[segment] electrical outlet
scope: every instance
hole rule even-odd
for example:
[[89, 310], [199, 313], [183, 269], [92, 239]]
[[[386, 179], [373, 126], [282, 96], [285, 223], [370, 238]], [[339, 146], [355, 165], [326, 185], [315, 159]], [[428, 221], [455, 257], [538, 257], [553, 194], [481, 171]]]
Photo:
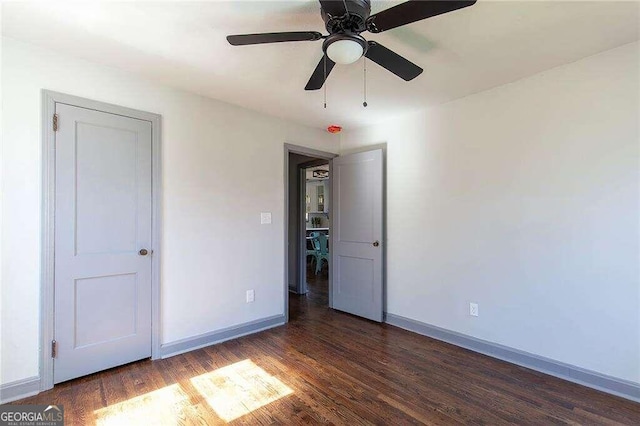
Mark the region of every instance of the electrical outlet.
[[261, 224], [270, 224], [272, 223], [272, 219], [271, 212], [261, 212]]
[[254, 290], [247, 290], [246, 293], [246, 303], [249, 303], [254, 302], [255, 298], [255, 294]]
[[470, 303], [469, 306], [469, 315], [477, 317], [479, 314], [479, 307], [477, 303]]

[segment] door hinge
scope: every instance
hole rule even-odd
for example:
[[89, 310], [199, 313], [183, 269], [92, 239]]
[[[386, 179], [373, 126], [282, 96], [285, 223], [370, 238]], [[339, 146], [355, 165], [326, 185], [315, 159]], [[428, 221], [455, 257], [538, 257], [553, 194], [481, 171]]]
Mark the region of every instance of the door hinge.
[[57, 356], [58, 344], [56, 340], [52, 340], [51, 345], [51, 356], [52, 358], [56, 358]]
[[58, 115], [57, 113], [53, 115], [53, 130], [54, 132], [58, 130]]

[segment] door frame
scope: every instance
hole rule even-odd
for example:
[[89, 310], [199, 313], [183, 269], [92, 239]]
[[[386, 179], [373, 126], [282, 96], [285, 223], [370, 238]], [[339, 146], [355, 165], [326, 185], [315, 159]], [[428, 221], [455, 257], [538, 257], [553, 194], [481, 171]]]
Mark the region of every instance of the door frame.
[[151, 251], [153, 250], [151, 270], [151, 302], [152, 316], [151, 349], [152, 359], [160, 358], [160, 265], [161, 247], [160, 243], [161, 229], [161, 115], [43, 89], [41, 93], [42, 107], [42, 216], [40, 310], [40, 360], [39, 371], [41, 392], [54, 387], [54, 364], [51, 355], [51, 343], [54, 337], [55, 325], [54, 273], [55, 239], [54, 221], [55, 213], [55, 132], [52, 124], [56, 103], [60, 103], [150, 122], [152, 127], [152, 237]]
[[[289, 322], [289, 260], [288, 256], [289, 252], [289, 234], [288, 230], [289, 222], [289, 155], [290, 153], [303, 155], [328, 161], [329, 165], [330, 175], [331, 176], [332, 159], [338, 156], [338, 154], [314, 149], [288, 143], [284, 143], [284, 240], [284, 283], [283, 290], [285, 323]], [[332, 214], [333, 202], [330, 202], [329, 213], [329, 226], [331, 229], [332, 223]], [[332, 281], [331, 268], [329, 268], [329, 295], [331, 295]], [[296, 257], [296, 261], [300, 262], [301, 249]], [[329, 195], [333, 196], [332, 187]], [[330, 297], [329, 306], [332, 305]], [[300, 202], [300, 196], [297, 201]], [[331, 245], [331, 239], [329, 244]]]

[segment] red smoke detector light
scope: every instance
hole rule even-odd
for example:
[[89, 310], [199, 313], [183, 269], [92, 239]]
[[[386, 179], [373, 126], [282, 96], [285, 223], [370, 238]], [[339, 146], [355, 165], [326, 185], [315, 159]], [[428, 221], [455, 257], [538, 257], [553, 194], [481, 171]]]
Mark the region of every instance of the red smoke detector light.
[[342, 127], [337, 125], [331, 125], [327, 127], [327, 130], [328, 132], [333, 134], [338, 133], [342, 130]]

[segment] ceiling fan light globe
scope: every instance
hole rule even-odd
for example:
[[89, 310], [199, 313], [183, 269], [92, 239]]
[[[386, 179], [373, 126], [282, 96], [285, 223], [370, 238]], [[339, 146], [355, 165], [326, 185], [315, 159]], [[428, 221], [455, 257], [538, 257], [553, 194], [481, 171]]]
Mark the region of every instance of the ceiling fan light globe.
[[364, 48], [359, 42], [349, 39], [344, 39], [340, 40], [336, 40], [327, 46], [326, 51], [327, 56], [335, 63], [344, 65], [356, 62], [364, 53]]

